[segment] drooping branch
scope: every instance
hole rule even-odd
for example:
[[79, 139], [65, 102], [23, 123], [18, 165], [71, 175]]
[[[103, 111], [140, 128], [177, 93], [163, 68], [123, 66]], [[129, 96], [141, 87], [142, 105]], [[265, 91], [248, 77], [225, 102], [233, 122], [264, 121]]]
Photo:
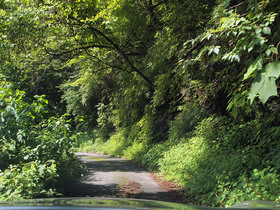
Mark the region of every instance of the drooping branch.
[[85, 51], [88, 56], [92, 57], [104, 65], [109, 67], [112, 68], [124, 70], [119, 66], [111, 65], [105, 62], [96, 56], [91, 54], [87, 49]]
[[235, 5], [228, 8], [231, 9], [235, 8], [235, 9], [241, 5], [245, 3], [245, 1], [244, 1], [242, 2], [241, 2], [236, 5]]
[[166, 0], [165, 1], [161, 1], [156, 4], [154, 4], [152, 0], [147, 1], [149, 2], [144, 1], [143, 4], [141, 1], [137, 1], [147, 10], [149, 17], [150, 15], [150, 19], [154, 22], [153, 23], [157, 25], [158, 23], [158, 21], [154, 12], [154, 9], [159, 6], [167, 2], [166, 1]]
[[81, 24], [82, 24], [87, 28], [93, 32], [97, 34], [106, 40], [115, 51], [121, 55], [121, 56], [130, 67], [132, 72], [135, 72], [147, 82], [152, 90], [153, 92], [153, 82], [145, 75], [136, 67], [134, 65], [127, 54], [123, 51], [119, 45], [118, 45], [111, 39], [101, 31], [96, 28], [92, 26], [87, 24], [86, 27], [84, 23], [82, 23], [77, 19], [73, 17], [68, 17], [76, 21]]
[[113, 46], [116, 51], [121, 55], [130, 67], [132, 71], [136, 72], [138, 74], [147, 82], [152, 86], [154, 86], [153, 85], [152, 81], [145, 76], [140, 70], [136, 68], [129, 58], [125, 52], [122, 51], [120, 47], [116, 44], [107, 36], [99, 30], [93, 27], [89, 26], [89, 30], [90, 29], [94, 31], [100, 35]]
[[57, 57], [67, 54], [82, 50], [87, 50], [93, 48], [112, 48], [111, 46], [99, 45], [95, 44], [93, 45], [85, 46], [81, 45], [81, 47], [73, 48], [75, 49], [68, 50], [58, 53], [53, 53], [49, 50], [47, 48], [45, 45], [42, 45], [47, 54], [54, 56], [58, 56]]

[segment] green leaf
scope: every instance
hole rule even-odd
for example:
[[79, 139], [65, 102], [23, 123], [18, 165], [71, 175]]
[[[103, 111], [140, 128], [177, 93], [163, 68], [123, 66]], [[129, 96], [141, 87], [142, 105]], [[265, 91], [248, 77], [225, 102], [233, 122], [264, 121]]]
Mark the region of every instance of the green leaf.
[[264, 27], [263, 29], [263, 33], [266, 34], [271, 34], [271, 29], [268, 27]]
[[256, 29], [256, 34], [260, 34], [262, 31], [263, 30], [259, 27], [257, 28]]
[[271, 47], [270, 49], [272, 53], [277, 54], [278, 54], [278, 49], [275, 47]]
[[274, 62], [268, 64], [260, 75], [255, 79], [253, 83], [248, 97], [252, 104], [253, 101], [255, 97], [259, 97], [259, 98], [264, 105], [267, 102], [268, 98], [272, 96], [277, 96], [277, 91], [276, 80], [280, 75], [280, 62]]
[[213, 51], [214, 53], [218, 55], [219, 54], [220, 46], [216, 46]]
[[266, 69], [268, 70], [266, 71], [269, 76], [278, 78], [280, 75], [280, 62], [274, 62], [267, 64]]
[[257, 59], [251, 64], [246, 73], [244, 76], [243, 80], [245, 80], [256, 70], [260, 70], [262, 68], [263, 62], [263, 56], [259, 55], [261, 56], [257, 57]]
[[44, 171], [46, 167], [45, 165], [41, 165], [38, 170], [40, 175], [43, 175], [44, 173]]
[[265, 53], [266, 53], [267, 56], [270, 56], [271, 52], [270, 48], [269, 50], [268, 48]]

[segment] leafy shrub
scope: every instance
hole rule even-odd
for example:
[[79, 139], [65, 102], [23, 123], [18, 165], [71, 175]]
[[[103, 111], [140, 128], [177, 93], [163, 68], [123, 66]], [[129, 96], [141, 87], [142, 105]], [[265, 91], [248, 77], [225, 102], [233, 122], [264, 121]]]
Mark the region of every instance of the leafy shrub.
[[167, 141], [162, 143], [149, 146], [151, 147], [147, 153], [143, 154], [141, 158], [140, 159], [142, 164], [148, 168], [152, 170], [158, 170], [159, 166], [160, 159], [164, 157], [165, 152], [167, 152], [170, 148], [169, 141], [168, 143]]
[[[279, 146], [275, 145], [276, 139], [272, 140], [273, 136], [271, 130], [275, 130], [275, 128], [266, 129], [266, 131], [261, 131], [256, 126], [257, 120], [236, 124], [224, 117], [212, 116], [201, 121], [193, 132], [194, 137], [186, 139], [175, 145], [171, 143], [169, 148], [161, 144], [158, 149], [153, 150], [153, 148], [149, 151], [157, 151], [162, 154], [156, 155], [155, 159], [160, 171], [165, 173], [167, 178], [178, 182], [185, 187], [185, 192], [189, 195], [191, 195], [201, 204], [213, 206], [230, 206], [240, 201], [261, 199], [270, 200], [279, 200], [279, 169], [276, 164]], [[266, 145], [262, 144], [267, 141]]]
[[97, 139], [95, 134], [95, 130], [94, 130], [91, 132], [79, 133], [81, 134], [77, 136], [77, 144], [75, 149], [79, 151], [83, 151], [86, 152], [90, 151], [94, 151], [94, 146], [93, 146], [96, 139]]
[[201, 158], [202, 159], [195, 170], [195, 175], [191, 177], [185, 185], [185, 190], [196, 198], [196, 200], [205, 205], [218, 206], [222, 203], [217, 196], [216, 190], [220, 184], [228, 184], [233, 182], [244, 172], [244, 168], [242, 164], [241, 155], [232, 150], [229, 152], [222, 151], [218, 152], [214, 150], [208, 149], [208, 151], [205, 151]]
[[104, 139], [108, 139], [110, 136], [110, 134], [113, 130], [113, 125], [111, 121], [110, 120], [110, 114], [108, 110], [108, 106], [102, 103], [100, 103], [95, 107], [97, 107], [98, 119], [97, 117], [98, 128], [96, 131], [97, 138], [98, 137]]
[[207, 113], [197, 106], [187, 104], [183, 106], [180, 106], [178, 109], [180, 112], [170, 124], [168, 139], [171, 143], [175, 143], [183, 139], [186, 139], [192, 136], [192, 133], [195, 128], [199, 122], [203, 120], [207, 115]]
[[123, 153], [123, 156], [128, 159], [134, 160], [138, 162], [140, 162], [142, 158], [147, 152], [149, 150], [150, 146], [148, 141], [142, 141], [140, 142], [136, 140], [134, 141], [133, 141], [132, 145], [126, 148]]
[[196, 174], [197, 167], [203, 156], [203, 153], [207, 146], [205, 143], [203, 138], [194, 137], [187, 143], [181, 143], [175, 146], [172, 146], [169, 150], [165, 152], [163, 158], [159, 160], [160, 171], [166, 173], [168, 179], [173, 179], [181, 184], [188, 183], [191, 178]]
[[96, 132], [97, 134], [95, 138], [93, 146], [89, 146], [93, 151], [100, 152], [117, 156], [123, 156], [126, 158], [135, 160], [140, 162], [141, 157], [147, 152], [149, 148], [149, 144], [151, 137], [150, 119], [145, 116], [135, 124], [121, 129], [116, 129], [116, 131], [112, 133], [108, 133], [109, 138], [108, 140], [104, 138], [104, 134], [102, 137], [98, 135], [99, 131]]
[[197, 118], [192, 118], [192, 111], [186, 108], [186, 110], [181, 112], [170, 124], [169, 138], [167, 141], [156, 144], [149, 143], [152, 135], [150, 131], [150, 121], [144, 118], [137, 123], [124, 129], [120, 129], [107, 141], [96, 139], [94, 144], [99, 151], [135, 160], [147, 167], [153, 170], [158, 170], [164, 173], [168, 179], [173, 180], [184, 186], [186, 195], [194, 197], [196, 203], [211, 206], [230, 206], [236, 203], [246, 200], [254, 200], [258, 199], [280, 201], [279, 153], [280, 147], [278, 142], [280, 129], [277, 125], [273, 126], [265, 121], [263, 122], [258, 119], [246, 122], [237, 122], [225, 117], [214, 115], [204, 118], [204, 114]]
[[219, 183], [216, 193], [217, 199], [222, 205], [226, 206], [230, 206], [236, 203], [246, 200], [268, 200], [279, 201], [280, 199], [279, 189], [280, 185], [280, 177], [278, 173], [272, 168], [268, 167], [260, 170], [254, 169], [250, 175], [242, 174], [234, 181], [233, 180], [229, 180], [226, 182]]
[[132, 143], [127, 140], [125, 133], [126, 132], [125, 129], [117, 131], [118, 132], [113, 133], [109, 140], [105, 142], [102, 146], [102, 152], [106, 154], [109, 154], [120, 157], [121, 156], [123, 155], [123, 151]]
[[151, 126], [152, 122], [151, 118], [147, 115], [144, 116], [144, 117], [135, 124], [130, 127], [126, 132], [127, 134], [127, 139], [132, 143], [125, 149], [124, 153], [124, 157], [130, 159], [134, 160], [138, 162], [141, 162], [142, 157], [147, 153], [150, 148], [150, 144], [152, 137], [152, 130]]
[[11, 200], [23, 198], [32, 198], [59, 195], [55, 188], [56, 186], [56, 179], [59, 175], [56, 170], [56, 165], [53, 161], [49, 161], [45, 163], [42, 163], [38, 161], [34, 161], [19, 165], [11, 165], [5, 171], [0, 173], [0, 190], [2, 194], [0, 200], [7, 200], [5, 199]]
[[229, 120], [225, 117], [215, 116], [217, 115], [213, 115], [209, 117], [202, 120], [196, 127], [194, 133], [195, 136], [198, 136], [204, 138], [207, 143], [207, 144], [212, 145], [223, 144], [224, 142], [224, 136], [227, 132], [229, 128], [231, 128], [232, 125], [231, 125]]
[[[36, 100], [30, 103], [25, 97], [25, 93], [18, 90], [14, 90], [10, 84], [2, 83], [0, 98], [0, 105], [1, 117], [0, 121], [1, 151], [6, 151], [1, 153], [3, 158], [1, 164], [1, 199], [29, 198], [43, 196], [48, 196], [63, 193], [66, 187], [80, 176], [83, 170], [82, 166], [73, 152], [72, 147], [76, 142], [76, 137], [70, 133], [71, 128], [70, 123], [66, 115], [58, 118], [54, 117], [47, 118], [47, 111], [46, 107], [47, 101], [43, 96], [36, 96]], [[28, 184], [26, 180], [31, 180]]]

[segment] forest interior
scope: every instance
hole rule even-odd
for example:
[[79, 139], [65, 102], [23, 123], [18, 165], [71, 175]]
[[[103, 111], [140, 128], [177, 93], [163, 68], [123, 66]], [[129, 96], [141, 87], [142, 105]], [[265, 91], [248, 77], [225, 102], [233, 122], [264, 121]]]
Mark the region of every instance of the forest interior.
[[163, 174], [166, 179], [176, 181], [184, 190], [184, 196], [191, 204], [226, 207], [245, 200], [268, 200], [280, 202], [280, 113], [279, 85], [280, 67], [279, 55], [280, 37], [280, 1], [275, 0], [0, 0], [0, 112], [0, 201], [35, 198], [62, 196], [70, 183], [80, 178], [85, 169], [74, 154], [77, 150], [104, 153], [131, 160], [151, 170]]

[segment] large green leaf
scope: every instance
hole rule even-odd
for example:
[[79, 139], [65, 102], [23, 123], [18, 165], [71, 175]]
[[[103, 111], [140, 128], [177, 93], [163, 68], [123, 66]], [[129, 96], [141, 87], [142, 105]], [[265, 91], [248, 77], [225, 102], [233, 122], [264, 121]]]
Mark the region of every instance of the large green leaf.
[[255, 70], [260, 70], [262, 68], [263, 62], [263, 57], [261, 54], [250, 66], [247, 71], [245, 75], [244, 74], [244, 78], [243, 80], [247, 79]]
[[252, 103], [255, 97], [259, 97], [262, 103], [266, 103], [269, 97], [273, 96], [277, 96], [277, 91], [276, 80], [280, 75], [280, 62], [275, 62], [267, 64], [265, 68], [261, 74], [257, 76], [252, 85], [249, 96], [248, 97], [251, 102]]

